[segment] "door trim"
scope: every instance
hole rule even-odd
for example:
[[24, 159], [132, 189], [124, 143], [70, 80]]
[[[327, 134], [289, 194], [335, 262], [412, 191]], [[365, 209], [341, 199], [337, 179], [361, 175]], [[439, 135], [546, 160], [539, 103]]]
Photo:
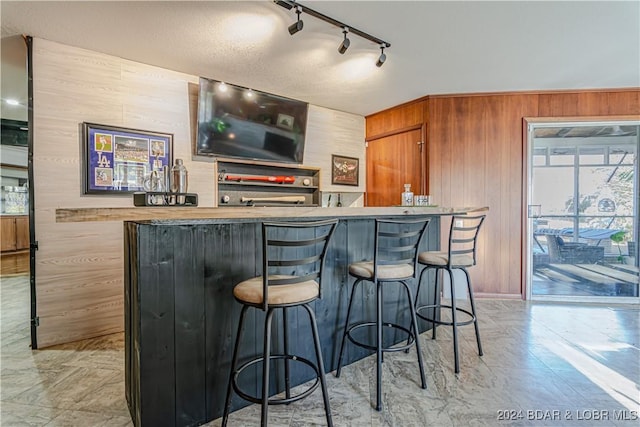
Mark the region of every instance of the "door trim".
[[[521, 250], [522, 268], [522, 291], [523, 299], [565, 302], [587, 302], [629, 304], [640, 304], [640, 296], [623, 299], [619, 297], [602, 297], [545, 295], [543, 299], [532, 295], [532, 287], [529, 280], [532, 275], [532, 248], [531, 244], [532, 224], [528, 216], [528, 206], [531, 195], [531, 178], [532, 171], [529, 164], [529, 160], [533, 144], [530, 134], [532, 125], [546, 123], [555, 125], [578, 126], [588, 122], [598, 122], [613, 123], [620, 122], [620, 124], [631, 121], [638, 123], [640, 121], [638, 116], [628, 115], [618, 116], [595, 116], [573, 117], [523, 117], [523, 126], [522, 130], [523, 140], [523, 148], [522, 210], [522, 246]], [[640, 205], [640, 194], [636, 200], [636, 216], [639, 215]], [[640, 226], [636, 232], [635, 240], [640, 242]], [[640, 176], [637, 180], [640, 184]]]
[[37, 242], [35, 236], [35, 218], [34, 185], [33, 156], [34, 143], [33, 126], [34, 122], [33, 105], [33, 39], [30, 35], [24, 37], [27, 48], [27, 71], [28, 109], [27, 113], [28, 133], [28, 179], [29, 187], [28, 191], [29, 205], [29, 234], [30, 238], [29, 261], [30, 269], [29, 273], [30, 277], [30, 323], [31, 349], [38, 349], [37, 336], [37, 330], [38, 322], [36, 298], [36, 260]]

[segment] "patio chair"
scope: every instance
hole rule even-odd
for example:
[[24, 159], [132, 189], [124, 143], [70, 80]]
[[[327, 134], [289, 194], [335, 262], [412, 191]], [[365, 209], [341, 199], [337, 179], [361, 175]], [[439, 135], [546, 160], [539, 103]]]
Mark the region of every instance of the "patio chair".
[[554, 235], [546, 235], [549, 258], [549, 262], [559, 264], [592, 264], [600, 262], [604, 260], [604, 247], [598, 246], [592, 246], [584, 243], [574, 242], [565, 242], [560, 236]]

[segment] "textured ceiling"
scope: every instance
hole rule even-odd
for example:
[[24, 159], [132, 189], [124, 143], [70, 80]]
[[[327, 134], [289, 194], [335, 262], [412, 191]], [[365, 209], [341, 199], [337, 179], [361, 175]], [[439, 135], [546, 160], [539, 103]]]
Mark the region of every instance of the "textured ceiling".
[[331, 1], [302, 1], [303, 4], [391, 43], [385, 64], [380, 68], [373, 66], [380, 51], [377, 46], [356, 36], [351, 36], [352, 45], [343, 56], [336, 51], [342, 37], [340, 29], [303, 14], [304, 30], [291, 37], [286, 29], [295, 19], [295, 14], [269, 1], [168, 2], [39, 2], [2, 0], [1, 5], [2, 37], [25, 34], [194, 75], [203, 76], [298, 99], [329, 108], [365, 115], [429, 94], [566, 89], [640, 87], [640, 1], [564, 2], [538, 1], [533, 2]]

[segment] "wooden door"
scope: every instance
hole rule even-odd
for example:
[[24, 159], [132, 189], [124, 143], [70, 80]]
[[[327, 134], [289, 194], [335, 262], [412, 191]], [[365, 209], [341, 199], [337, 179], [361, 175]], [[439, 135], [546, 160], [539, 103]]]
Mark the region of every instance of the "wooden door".
[[373, 140], [368, 142], [367, 153], [367, 189], [366, 206], [392, 206], [401, 204], [401, 194], [404, 190], [404, 184], [409, 183], [414, 194], [420, 194], [426, 190], [422, 188], [422, 155], [422, 133], [421, 128]]

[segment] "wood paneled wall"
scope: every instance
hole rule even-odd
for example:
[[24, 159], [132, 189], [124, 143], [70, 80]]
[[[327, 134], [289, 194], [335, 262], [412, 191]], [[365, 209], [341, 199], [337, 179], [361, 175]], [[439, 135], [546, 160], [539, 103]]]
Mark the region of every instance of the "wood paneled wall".
[[[35, 237], [40, 244], [36, 256], [36, 281], [37, 313], [40, 325], [37, 329], [38, 346], [43, 347], [123, 330], [123, 225], [121, 221], [88, 223], [55, 223], [55, 208], [110, 207], [133, 207], [131, 196], [82, 196], [81, 191], [81, 122], [89, 122], [170, 133], [174, 134], [174, 157], [183, 159], [189, 172], [189, 191], [198, 193], [200, 206], [214, 207], [214, 169], [211, 161], [192, 158], [192, 145], [197, 104], [198, 77], [175, 72], [40, 39], [34, 39], [33, 66], [34, 106], [34, 181]], [[306, 153], [305, 163], [329, 168], [334, 132], [321, 132], [317, 129], [329, 126], [331, 121], [340, 120], [342, 132], [358, 140], [340, 139], [341, 144], [350, 155], [360, 157], [364, 166], [364, 118], [313, 106], [309, 112], [308, 125], [312, 132], [307, 141], [308, 146], [327, 147]]]
[[[480, 294], [492, 296], [519, 297], [523, 294], [522, 272], [523, 198], [523, 156], [526, 143], [523, 139], [523, 117], [562, 117], [640, 115], [640, 89], [625, 90], [600, 90], [533, 93], [475, 94], [425, 97], [418, 100], [425, 103], [423, 120], [427, 127], [427, 164], [429, 191], [436, 203], [445, 206], [488, 206], [490, 210], [480, 240], [480, 264], [470, 270], [475, 290]], [[408, 107], [416, 103], [409, 103], [367, 117], [367, 137], [388, 133], [415, 121], [415, 112]], [[443, 219], [443, 241], [447, 231], [447, 220]]]
[[[521, 270], [521, 234], [522, 154], [522, 117], [537, 114], [537, 99], [523, 94], [504, 96], [451, 97], [429, 99], [430, 111], [428, 128], [429, 172], [430, 193], [438, 204], [445, 206], [486, 206], [490, 208], [479, 241], [479, 259], [483, 261], [470, 270], [474, 288], [479, 293], [508, 294], [520, 294]], [[449, 232], [444, 226], [443, 231]]]
[[405, 130], [421, 126], [424, 122], [428, 109], [426, 100], [416, 100], [366, 117], [366, 139], [369, 140], [385, 136]]
[[614, 90], [610, 91], [589, 91], [569, 93], [569, 92], [551, 93], [539, 94], [539, 100], [538, 117], [557, 117], [580, 116], [602, 116], [629, 115], [640, 114], [640, 90]]

